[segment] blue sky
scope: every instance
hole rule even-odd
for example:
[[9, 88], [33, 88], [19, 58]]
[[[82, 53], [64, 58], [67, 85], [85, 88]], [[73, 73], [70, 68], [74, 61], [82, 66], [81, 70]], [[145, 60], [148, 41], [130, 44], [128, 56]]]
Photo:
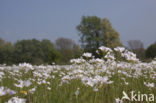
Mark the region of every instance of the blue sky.
[[146, 47], [152, 43], [156, 42], [156, 0], [0, 0], [0, 35], [4, 40], [9, 41], [15, 42], [16, 40], [36, 38], [40, 40], [44, 38], [49, 39], [54, 42], [58, 37], [66, 37], [72, 39], [78, 43], [79, 37], [77, 32], [76, 27], [80, 22], [82, 16], [91, 16], [95, 15], [102, 18], [107, 18], [111, 21], [112, 25], [120, 34], [120, 38], [122, 42], [126, 45], [128, 40], [134, 40], [138, 39], [142, 41]]

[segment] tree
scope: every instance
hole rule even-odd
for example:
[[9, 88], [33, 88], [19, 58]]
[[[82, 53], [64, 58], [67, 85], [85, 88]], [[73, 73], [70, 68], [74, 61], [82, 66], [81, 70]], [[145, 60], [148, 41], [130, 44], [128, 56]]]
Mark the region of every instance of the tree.
[[128, 44], [129, 49], [134, 50], [144, 48], [144, 47], [143, 43], [139, 40], [130, 40], [129, 39]]
[[80, 56], [81, 54], [81, 49], [80, 48], [73, 40], [66, 38], [60, 37], [62, 38], [58, 38], [55, 42], [57, 50], [60, 52], [61, 56], [61, 61], [60, 62], [64, 64], [65, 64], [69, 63], [70, 59], [72, 59]]
[[22, 40], [15, 43], [14, 48], [15, 46], [15, 50], [14, 54], [16, 59], [15, 63], [28, 62], [28, 63], [37, 64], [51, 64], [52, 62], [56, 62], [59, 57], [58, 55], [59, 55], [57, 51], [55, 50], [54, 49], [53, 44], [48, 40], [43, 40], [41, 41], [34, 39], [30, 40]]
[[1, 37], [0, 39], [0, 47], [2, 47], [5, 43], [5, 42]]
[[120, 41], [119, 34], [112, 26], [109, 20], [105, 18], [103, 19], [102, 20], [102, 29], [104, 37], [103, 44], [104, 45], [107, 47], [113, 48], [118, 46], [122, 46], [122, 43]]
[[100, 46], [104, 45], [108, 47], [112, 47], [111, 48], [118, 46], [120, 46], [123, 44], [120, 41], [118, 32], [114, 29], [108, 19], [104, 18], [105, 19], [102, 19], [96, 16], [83, 16], [81, 21], [79, 25], [77, 27], [78, 32], [79, 30], [80, 39], [82, 46], [83, 47], [85, 51], [93, 52], [94, 51]]
[[80, 46], [76, 44], [73, 46], [74, 58], [80, 58], [78, 57], [82, 56], [83, 51], [80, 47]]
[[135, 54], [136, 52], [136, 54], [139, 59], [144, 60], [145, 58], [145, 51], [144, 46], [142, 42], [143, 41], [137, 40], [129, 40], [128, 43], [128, 48], [134, 52]]
[[15, 52], [14, 52], [16, 59], [15, 63], [16, 62], [17, 63], [26, 62], [34, 64], [38, 63], [37, 64], [43, 63], [43, 61], [38, 57], [42, 57], [42, 55], [43, 55], [41, 50], [40, 41], [36, 40], [37, 39], [34, 39], [30, 40], [21, 40], [16, 42], [14, 46], [15, 48]]
[[155, 58], [156, 56], [156, 41], [155, 43], [149, 46], [146, 51], [146, 57], [149, 58]]
[[71, 49], [72, 49], [75, 44], [74, 41], [71, 40], [71, 39], [60, 37], [62, 38], [58, 38], [56, 41], [56, 46], [58, 50]]
[[54, 45], [53, 44], [50, 40], [44, 39], [41, 41], [41, 48], [43, 53], [42, 57], [43, 56], [42, 58], [45, 63], [51, 64], [53, 62], [58, 62], [58, 61], [60, 57], [60, 56], [59, 52], [54, 49]]
[[14, 50], [13, 45], [9, 42], [5, 42], [4, 44], [0, 46], [0, 64], [9, 64], [9, 65], [15, 62], [13, 62], [14, 60], [13, 54]]

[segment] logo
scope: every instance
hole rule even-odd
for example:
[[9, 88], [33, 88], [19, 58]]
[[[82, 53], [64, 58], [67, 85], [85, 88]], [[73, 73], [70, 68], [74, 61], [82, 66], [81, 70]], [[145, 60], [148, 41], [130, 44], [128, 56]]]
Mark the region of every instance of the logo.
[[142, 94], [139, 90], [138, 92], [132, 91], [131, 91], [129, 96], [125, 91], [123, 91], [123, 95], [122, 100], [135, 101], [137, 102], [138, 100], [138, 102], [143, 101], [152, 102], [155, 100], [154, 97], [155, 99], [154, 94]]

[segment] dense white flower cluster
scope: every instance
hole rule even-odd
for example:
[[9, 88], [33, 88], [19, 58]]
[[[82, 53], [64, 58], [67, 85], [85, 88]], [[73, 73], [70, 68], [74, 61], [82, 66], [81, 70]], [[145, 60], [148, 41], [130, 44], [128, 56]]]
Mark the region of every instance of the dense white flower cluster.
[[103, 64], [104, 62], [104, 60], [103, 59], [95, 58], [97, 59], [92, 59], [88, 62], [91, 63], [96, 63]]
[[33, 68], [31, 64], [27, 63], [21, 63], [20, 62], [19, 67], [25, 68], [23, 67], [28, 68], [33, 70]]
[[[31, 64], [25, 63], [19, 64], [17, 67], [16, 65], [12, 66], [6, 66], [0, 67], [0, 81], [1, 81], [5, 78], [13, 79], [14, 81], [14, 86], [23, 91], [16, 91], [16, 92], [13, 90], [7, 89], [8, 87], [1, 86], [0, 89], [0, 96], [3, 96], [7, 94], [15, 94], [20, 92], [26, 95], [28, 94], [26, 93], [32, 93], [36, 92], [37, 87], [41, 86], [42, 85], [46, 85], [46, 89], [50, 91], [52, 89], [50, 85], [54, 82], [52, 81], [57, 78], [59, 83], [59, 86], [62, 86], [66, 84], [70, 84], [71, 81], [79, 80], [84, 86], [92, 88], [93, 91], [98, 92], [101, 87], [105, 85], [113, 85], [114, 81], [113, 82], [112, 78], [116, 73], [119, 75], [124, 75], [121, 79], [121, 83], [124, 83], [121, 85], [124, 85], [129, 86], [129, 82], [124, 78], [135, 78], [142, 77], [150, 79], [154, 81], [156, 77], [156, 60], [152, 60], [154, 61], [148, 63], [138, 62], [133, 63], [125, 61], [116, 61], [115, 55], [113, 52], [115, 51], [120, 53], [122, 57], [126, 58], [126, 60], [131, 61], [139, 61], [134, 53], [131, 52], [122, 47], [118, 47], [113, 50], [109, 48], [103, 46], [98, 48], [100, 50], [106, 53], [105, 54], [103, 58], [93, 58], [92, 54], [90, 53], [84, 53], [81, 58], [71, 60], [72, 65], [65, 65], [61, 66], [57, 65], [50, 65], [42, 66], [44, 65], [36, 66], [32, 66]], [[9, 103], [25, 103], [26, 99], [16, 97], [12, 97], [8, 102]], [[146, 81], [142, 81], [145, 83], [143, 83], [145, 87], [155, 88], [155, 83], [150, 82]], [[25, 74], [30, 72], [33, 76], [30, 78], [26, 78], [22, 79]], [[80, 93], [81, 89], [77, 88], [78, 89], [74, 92], [77, 97]], [[117, 103], [123, 103], [121, 102], [123, 101], [118, 98], [114, 98], [116, 102]], [[83, 57], [87, 57], [87, 60], [83, 59]], [[5, 73], [10, 74], [6, 76], [7, 75]], [[106, 58], [107, 60], [104, 59]], [[26, 88], [27, 90], [24, 89]]]
[[140, 60], [138, 59], [137, 58], [135, 53], [134, 55], [134, 53], [129, 51], [126, 49], [122, 47], [117, 47], [115, 48], [114, 49], [114, 50], [120, 53], [122, 57], [123, 57], [127, 60], [129, 61], [133, 61], [138, 62]]
[[86, 61], [82, 58], [77, 58], [79, 59], [71, 59], [70, 62], [76, 64], [80, 64], [85, 62]]

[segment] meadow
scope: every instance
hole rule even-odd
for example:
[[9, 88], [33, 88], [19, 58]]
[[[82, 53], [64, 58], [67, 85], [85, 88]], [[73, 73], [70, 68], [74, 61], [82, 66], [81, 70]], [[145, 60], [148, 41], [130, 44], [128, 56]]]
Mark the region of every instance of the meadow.
[[4, 65], [0, 66], [0, 103], [156, 103], [156, 86], [155, 88], [156, 82], [156, 61], [155, 59], [150, 62], [146, 63], [147, 62], [142, 62], [138, 59], [137, 59], [135, 54], [122, 47], [119, 47], [112, 49], [102, 46], [95, 52], [103, 57], [99, 58], [95, 58], [91, 53], [85, 53], [79, 58], [71, 60], [72, 65], [41, 65], [37, 66], [26, 63], [22, 63], [18, 65], [6, 66]]

